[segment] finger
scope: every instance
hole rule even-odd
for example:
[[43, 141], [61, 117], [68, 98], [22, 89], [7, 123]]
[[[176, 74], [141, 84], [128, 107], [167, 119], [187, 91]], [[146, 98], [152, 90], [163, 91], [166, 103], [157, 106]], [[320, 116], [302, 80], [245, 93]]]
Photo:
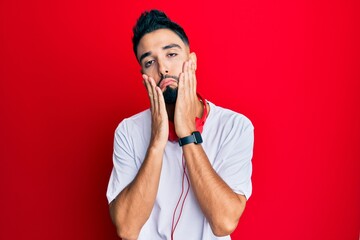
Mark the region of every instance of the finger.
[[162, 113], [164, 113], [165, 110], [166, 112], [165, 101], [163, 95], [163, 94], [162, 90], [158, 87], [156, 87], [157, 96], [158, 96], [159, 111]]
[[188, 61], [187, 72], [187, 93], [189, 98], [193, 98], [193, 91], [194, 93], [193, 87], [193, 83], [194, 79], [193, 78], [192, 61], [190, 60]]
[[147, 79], [147, 75], [146, 74], [142, 74], [143, 81], [142, 82], [146, 89], [147, 89], [146, 86], [145, 79]]
[[189, 71], [189, 61], [187, 61], [186, 63], [185, 61], [184, 70], [184, 92], [188, 98], [190, 88], [189, 87], [190, 76]]
[[192, 82], [191, 80], [192, 86], [192, 91], [194, 95], [195, 97], [196, 95], [196, 90], [197, 86], [196, 73], [195, 75], [196, 69], [195, 64], [193, 61], [191, 64], [191, 68]]
[[152, 112], [156, 111], [157, 107], [156, 106], [156, 96], [155, 96], [156, 94], [154, 88], [154, 81], [151, 77], [147, 77], [146, 81], [147, 85], [148, 92], [151, 108]]
[[185, 75], [183, 71], [182, 74], [181, 72], [179, 76], [178, 87], [178, 99], [179, 97], [181, 98], [184, 92], [184, 75]]
[[151, 77], [149, 77], [151, 88], [152, 94], [153, 106], [155, 111], [157, 112], [159, 108], [158, 105], [158, 98], [156, 90], [156, 85], [155, 80]]
[[188, 67], [188, 86], [189, 90], [188, 94], [192, 97], [193, 97], [193, 79], [194, 81], [193, 77], [193, 73], [192, 62], [193, 61], [189, 60]]
[[145, 85], [148, 95], [149, 99], [150, 98], [151, 90], [151, 88], [148, 77], [148, 76], [144, 74], [142, 75], [143, 79], [143, 84]]
[[186, 60], [183, 64], [182, 72], [186, 72], [186, 66], [187, 62]]
[[149, 99], [150, 101], [150, 105], [152, 109], [153, 103], [153, 95], [152, 91], [153, 92], [151, 88], [151, 84], [148, 76], [144, 74], [142, 75], [143, 77], [145, 86], [147, 90]]

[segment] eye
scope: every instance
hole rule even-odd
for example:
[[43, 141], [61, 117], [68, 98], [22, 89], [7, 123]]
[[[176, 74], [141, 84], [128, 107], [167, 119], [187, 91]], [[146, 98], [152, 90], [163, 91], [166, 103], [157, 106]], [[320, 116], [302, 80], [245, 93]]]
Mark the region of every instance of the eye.
[[170, 53], [169, 52], [168, 57], [174, 57], [178, 55], [177, 53]]
[[145, 67], [146, 68], [150, 67], [154, 62], [154, 60], [149, 60], [151, 61], [146, 61], [144, 65]]

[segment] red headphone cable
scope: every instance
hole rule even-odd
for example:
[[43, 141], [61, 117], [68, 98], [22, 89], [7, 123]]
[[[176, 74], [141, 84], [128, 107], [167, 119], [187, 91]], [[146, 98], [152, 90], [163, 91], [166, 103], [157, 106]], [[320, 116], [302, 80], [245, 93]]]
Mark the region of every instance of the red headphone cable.
[[[171, 239], [172, 240], [174, 239], [174, 233], [179, 221], [182, 214], [183, 209], [185, 201], [187, 197], [190, 187], [190, 183], [189, 178], [186, 172], [186, 163], [183, 155], [182, 157], [183, 172], [182, 181], [182, 189], [181, 194], [178, 201], [173, 214], [172, 224]], [[185, 176], [187, 181], [188, 186], [184, 199], [182, 203], [179, 215], [175, 224], [174, 226], [175, 215], [177, 210], [177, 209], [182, 197], [184, 190], [184, 184]]]

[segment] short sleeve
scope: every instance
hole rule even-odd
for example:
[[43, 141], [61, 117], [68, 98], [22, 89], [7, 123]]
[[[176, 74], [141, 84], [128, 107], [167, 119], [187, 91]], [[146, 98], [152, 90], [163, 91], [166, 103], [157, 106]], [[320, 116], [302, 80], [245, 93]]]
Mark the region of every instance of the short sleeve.
[[230, 130], [222, 150], [221, 151], [222, 165], [218, 172], [219, 176], [231, 187], [234, 192], [238, 194], [245, 195], [246, 199], [249, 199], [252, 193], [252, 183], [251, 179], [252, 171], [252, 162], [254, 139], [254, 128], [250, 120], [245, 117], [241, 115], [242, 117], [231, 124]]
[[132, 182], [136, 175], [138, 170], [135, 163], [134, 151], [130, 140], [127, 128], [127, 124], [126, 119], [120, 123], [115, 132], [114, 140], [113, 161], [113, 167], [108, 185], [107, 191], [107, 195], [108, 203], [115, 199], [120, 192], [130, 183]]

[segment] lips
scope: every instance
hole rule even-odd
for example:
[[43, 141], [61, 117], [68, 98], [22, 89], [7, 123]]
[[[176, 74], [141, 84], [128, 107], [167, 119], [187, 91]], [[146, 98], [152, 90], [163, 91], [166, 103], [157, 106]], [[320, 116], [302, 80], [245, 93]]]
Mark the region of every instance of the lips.
[[161, 81], [159, 86], [162, 91], [164, 91], [166, 87], [174, 83], [178, 83], [177, 82], [175, 79], [171, 78], [166, 78]]

